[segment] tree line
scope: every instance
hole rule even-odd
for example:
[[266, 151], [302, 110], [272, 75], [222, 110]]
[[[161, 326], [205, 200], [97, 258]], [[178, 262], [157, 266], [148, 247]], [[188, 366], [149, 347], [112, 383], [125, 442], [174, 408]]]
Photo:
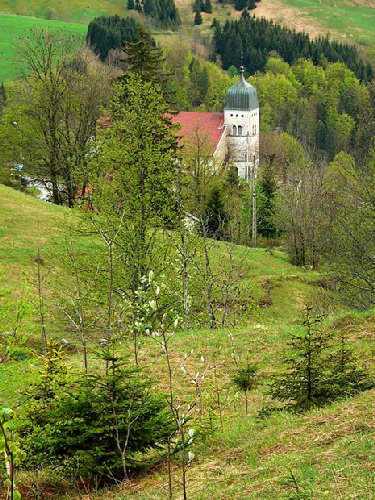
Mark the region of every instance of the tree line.
[[143, 14], [148, 18], [155, 27], [161, 28], [167, 30], [174, 30], [178, 29], [181, 23], [178, 9], [176, 8], [174, 0], [128, 0], [127, 6], [130, 11], [134, 9]]
[[215, 19], [213, 24], [214, 30], [214, 47], [213, 58], [220, 56], [223, 68], [227, 69], [232, 65], [239, 67], [242, 63], [250, 75], [263, 68], [271, 51], [275, 51], [289, 64], [300, 58], [310, 59], [317, 65], [321, 64], [326, 60], [330, 62], [343, 62], [351, 69], [360, 80], [371, 81], [373, 77], [373, 71], [370, 64], [365, 64], [361, 59], [355, 47], [329, 40], [328, 37], [320, 37], [311, 41], [308, 34], [289, 29], [264, 18], [256, 18], [249, 15], [247, 11], [243, 11], [240, 20], [227, 21], [222, 25]]
[[103, 61], [105, 61], [110, 50], [122, 48], [127, 42], [134, 42], [138, 40], [138, 32], [140, 25], [135, 19], [130, 17], [122, 18], [118, 16], [102, 16], [96, 18], [89, 23], [88, 27], [88, 31], [86, 39], [87, 43], [100, 58]]

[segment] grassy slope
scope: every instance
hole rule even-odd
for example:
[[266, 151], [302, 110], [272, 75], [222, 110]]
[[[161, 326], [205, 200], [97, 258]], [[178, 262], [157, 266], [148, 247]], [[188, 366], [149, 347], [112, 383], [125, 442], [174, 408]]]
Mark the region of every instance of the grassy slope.
[[59, 233], [59, 229], [55, 219], [63, 212], [62, 208], [54, 205], [43, 203], [32, 197], [0, 185], [0, 262], [3, 269], [5, 282], [13, 287], [18, 283], [24, 269], [31, 272], [34, 265], [38, 242], [42, 248], [46, 245], [53, 246]]
[[338, 2], [334, 0], [326, 0], [323, 2], [317, 2], [314, 0], [284, 0], [287, 5], [301, 9], [328, 30], [331, 30], [346, 34], [347, 39], [352, 39], [360, 43], [366, 44], [371, 42], [374, 43], [375, 25], [375, 7], [360, 0], [349, 1], [345, 0]]
[[329, 34], [330, 38], [346, 43], [356, 42], [363, 56], [369, 63], [374, 63], [375, 51], [374, 35], [375, 31], [375, 4], [370, 0], [325, 0], [321, 1], [311, 0], [261, 0], [254, 12], [256, 16], [268, 18], [298, 31], [305, 31], [313, 37]]
[[[305, 300], [315, 288], [308, 284], [317, 275], [291, 266], [283, 253], [277, 250], [271, 253], [261, 249], [252, 249], [244, 254], [244, 249], [238, 246], [235, 258], [242, 262], [244, 278], [253, 284], [254, 295], [260, 297], [263, 289], [261, 285], [268, 279], [274, 285], [271, 294], [273, 304], [266, 308], [255, 307], [248, 316], [246, 323], [229, 329], [180, 331], [173, 340], [171, 355], [178, 397], [182, 401], [192, 393], [191, 381], [182, 375], [180, 366], [184, 353], [194, 350], [187, 363], [190, 373], [206, 369], [206, 380], [202, 386], [203, 399], [211, 394], [214, 374], [209, 367], [215, 358], [218, 365], [219, 385], [222, 397], [227, 398], [228, 404], [224, 408], [223, 426], [205, 442], [194, 445], [196, 458], [188, 475], [189, 498], [201, 499], [217, 497], [224, 498], [370, 498], [373, 485], [371, 481], [371, 434], [374, 422], [371, 417], [371, 393], [366, 393], [303, 416], [295, 416], [285, 413], [277, 414], [264, 421], [256, 420], [255, 413], [268, 401], [266, 382], [270, 374], [280, 369], [286, 343], [291, 333], [300, 330], [296, 321]], [[30, 275], [35, 274], [35, 253], [38, 239], [44, 254], [47, 249], [57, 252], [62, 243], [59, 219], [66, 213], [65, 209], [44, 203], [0, 185], [0, 261], [4, 269], [5, 283], [17, 293], [23, 269], [27, 269]], [[0, 365], [0, 404], [16, 405], [23, 389], [35, 376], [37, 362], [33, 358], [6, 365]], [[231, 357], [232, 346], [244, 362], [247, 356], [258, 363], [263, 382], [249, 397], [250, 416], [245, 417], [242, 397], [234, 392], [229, 383], [235, 368]], [[120, 485], [114, 490], [100, 493], [99, 498], [122, 498], [157, 499], [164, 498], [167, 478], [165, 468], [161, 467], [130, 485]], [[335, 325], [349, 332], [361, 358], [369, 366], [372, 358], [370, 349], [375, 333], [374, 317], [352, 315]], [[141, 352], [142, 364], [146, 364], [162, 383], [166, 373], [160, 350], [153, 341], [147, 341]], [[225, 248], [219, 242], [213, 250], [214, 266], [218, 267]], [[177, 492], [180, 475], [177, 462], [174, 466], [174, 483]], [[294, 486], [290, 470], [295, 477], [298, 485]], [[234, 336], [233, 345], [229, 339], [229, 332]], [[201, 354], [207, 359], [202, 365]], [[80, 362], [78, 357], [71, 360], [75, 363]], [[67, 496], [74, 499], [74, 491]]]
[[126, 11], [126, 1], [120, 0], [71, 0], [62, 2], [61, 0], [0, 0], [0, 12], [7, 13], [12, 13], [23, 16], [31, 16], [43, 18], [57, 19], [62, 21], [82, 23], [86, 23], [93, 18], [100, 15], [124, 15]]
[[14, 15], [0, 14], [0, 83], [18, 78], [21, 70], [20, 64], [16, 60], [16, 54], [14, 48], [14, 41], [17, 37], [25, 35], [31, 28], [47, 28], [51, 30], [62, 30], [77, 34], [82, 37], [86, 35], [87, 29], [84, 25], [77, 23], [69, 23], [58, 21], [51, 21], [30, 17], [25, 17]]

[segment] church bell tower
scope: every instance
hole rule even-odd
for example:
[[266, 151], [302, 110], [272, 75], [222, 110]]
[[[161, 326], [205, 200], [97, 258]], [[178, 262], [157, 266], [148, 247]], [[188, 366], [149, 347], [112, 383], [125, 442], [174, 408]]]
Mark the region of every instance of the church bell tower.
[[229, 156], [238, 170], [238, 176], [247, 180], [255, 180], [256, 178], [259, 161], [259, 104], [255, 88], [244, 79], [244, 69], [241, 65], [239, 79], [235, 84], [231, 86], [227, 92], [224, 110], [224, 122], [226, 130], [227, 144]]

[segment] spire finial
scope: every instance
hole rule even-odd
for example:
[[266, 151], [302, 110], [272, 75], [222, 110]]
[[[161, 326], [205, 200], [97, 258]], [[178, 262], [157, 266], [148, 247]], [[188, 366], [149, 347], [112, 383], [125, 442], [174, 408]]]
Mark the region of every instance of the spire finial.
[[242, 64], [240, 67], [240, 75], [241, 79], [244, 79], [244, 67]]

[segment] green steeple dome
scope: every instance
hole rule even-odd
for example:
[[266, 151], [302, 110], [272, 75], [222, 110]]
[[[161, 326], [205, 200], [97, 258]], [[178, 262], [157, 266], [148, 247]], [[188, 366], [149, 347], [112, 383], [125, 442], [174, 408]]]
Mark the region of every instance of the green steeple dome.
[[250, 84], [245, 80], [243, 66], [240, 69], [240, 78], [235, 84], [231, 86], [227, 92], [226, 97], [224, 110], [229, 110], [250, 111], [259, 108], [259, 104], [257, 96], [256, 89]]

